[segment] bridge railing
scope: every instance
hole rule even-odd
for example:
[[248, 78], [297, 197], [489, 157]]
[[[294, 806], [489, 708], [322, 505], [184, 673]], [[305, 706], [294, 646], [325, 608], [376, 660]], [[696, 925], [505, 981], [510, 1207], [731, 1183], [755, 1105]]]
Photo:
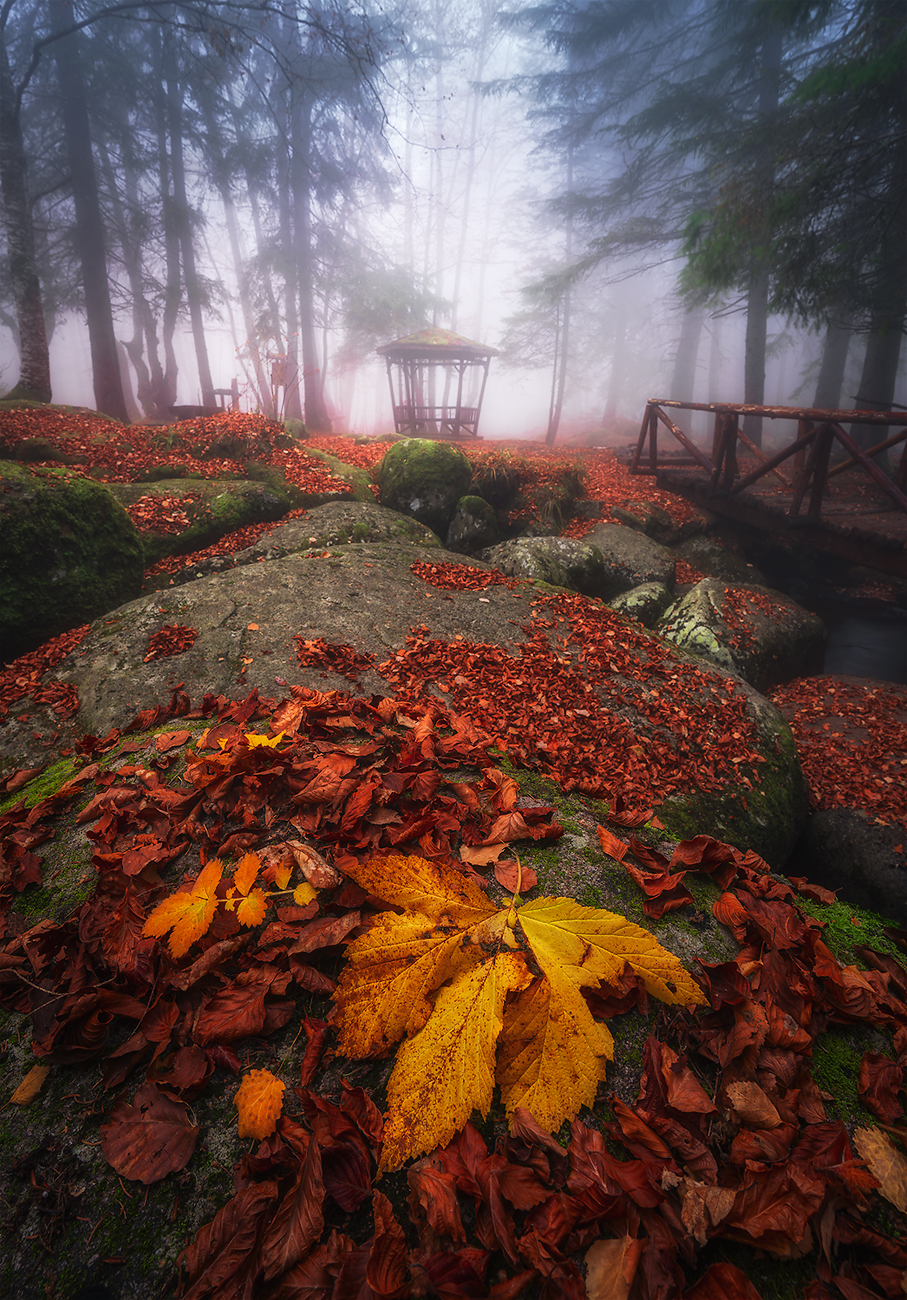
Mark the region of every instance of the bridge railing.
[[[709, 475], [709, 494], [732, 498], [767, 475], [773, 475], [791, 495], [788, 515], [798, 516], [808, 491], [807, 516], [819, 516], [828, 481], [852, 468], [868, 476], [902, 512], [907, 513], [907, 412], [851, 411], [721, 403], [706, 404], [651, 398], [647, 404], [630, 469], [633, 474], [655, 474], [667, 468], [699, 467]], [[797, 437], [769, 456], [739, 428], [742, 414], [797, 422]], [[668, 414], [672, 409], [714, 413], [714, 428], [710, 455], [696, 445]], [[896, 431], [865, 450], [842, 425], [879, 426], [880, 433], [894, 426]], [[659, 462], [658, 430], [661, 424], [688, 454]], [[893, 479], [884, 473], [872, 457], [904, 443]], [[744, 474], [739, 463], [739, 446], [761, 463]], [[845, 459], [833, 464], [830, 455], [836, 441], [846, 453]], [[789, 476], [779, 468], [793, 458]]]

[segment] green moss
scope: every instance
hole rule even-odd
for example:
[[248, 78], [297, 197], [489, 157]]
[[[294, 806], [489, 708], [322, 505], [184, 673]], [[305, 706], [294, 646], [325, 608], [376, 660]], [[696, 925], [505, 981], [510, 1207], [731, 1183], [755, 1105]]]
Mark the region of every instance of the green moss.
[[53, 794], [74, 774], [78, 765], [71, 757], [59, 761], [46, 768], [17, 792], [0, 801], [0, 815], [23, 800], [27, 808], [31, 808], [48, 796]]
[[125, 510], [107, 488], [68, 469], [24, 467], [16, 462], [0, 460], [0, 492], [4, 497], [4, 509], [0, 521], [0, 636], [6, 657], [11, 659], [59, 633], [71, 629], [139, 595], [142, 583], [142, 549], [137, 531]]
[[[370, 485], [370, 478], [367, 471], [342, 461], [326, 452], [306, 447], [306, 454], [323, 461], [331, 474], [346, 481], [355, 500], [363, 502], [373, 503], [375, 498]], [[336, 499], [336, 492], [326, 493], [303, 494], [304, 499], [300, 504], [315, 505], [331, 499]]]
[[381, 504], [414, 517], [440, 535], [445, 535], [458, 501], [466, 492], [472, 477], [472, 468], [466, 456], [458, 449], [442, 442], [410, 438], [391, 446], [378, 468], [377, 473]]
[[837, 1118], [850, 1125], [876, 1125], [876, 1119], [864, 1106], [857, 1092], [861, 1061], [866, 1051], [877, 1050], [881, 1043], [870, 1044], [864, 1027], [843, 1027], [833, 1026], [816, 1038], [813, 1044], [812, 1075], [821, 1092], [828, 1094], [825, 1105], [830, 1118]]
[[823, 923], [823, 940], [843, 965], [856, 965], [861, 969], [867, 969], [867, 963], [853, 950], [857, 946], [868, 947], [903, 961], [903, 954], [883, 931], [891, 925], [890, 921], [874, 913], [840, 901], [830, 904], [825, 904], [802, 897], [797, 900], [801, 910]]

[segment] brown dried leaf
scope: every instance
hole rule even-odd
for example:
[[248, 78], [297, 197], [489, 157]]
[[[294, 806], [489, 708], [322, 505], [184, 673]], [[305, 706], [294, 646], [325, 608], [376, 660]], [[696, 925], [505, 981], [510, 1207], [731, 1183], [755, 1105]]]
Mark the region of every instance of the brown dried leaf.
[[878, 1129], [860, 1128], [853, 1133], [853, 1143], [873, 1174], [879, 1181], [881, 1193], [901, 1212], [907, 1212], [907, 1157], [893, 1145], [887, 1135]]
[[35, 1065], [24, 1078], [9, 1099], [9, 1104], [24, 1106], [30, 1104], [40, 1093], [47, 1077], [50, 1072], [50, 1067], [45, 1065]]

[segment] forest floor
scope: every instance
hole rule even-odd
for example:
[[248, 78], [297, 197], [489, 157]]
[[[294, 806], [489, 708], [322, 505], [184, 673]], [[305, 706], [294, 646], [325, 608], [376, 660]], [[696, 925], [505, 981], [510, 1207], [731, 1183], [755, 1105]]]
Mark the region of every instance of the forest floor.
[[[202, 1116], [211, 1128], [204, 1162], [221, 1168], [221, 1193], [183, 1255], [178, 1293], [185, 1300], [366, 1300], [428, 1295], [450, 1300], [583, 1300], [894, 1300], [907, 1280], [907, 1133], [903, 1121], [907, 1082], [907, 935], [879, 918], [842, 905], [820, 887], [770, 874], [756, 856], [700, 836], [660, 853], [654, 810], [559, 796], [554, 782], [532, 786], [467, 718], [434, 706], [418, 718], [392, 702], [305, 691], [275, 710], [256, 698], [148, 711], [130, 737], [111, 734], [57, 760], [67, 771], [49, 797], [35, 770], [5, 780], [0, 881], [7, 903], [26, 878], [40, 885], [39, 846], [73, 809], [91, 836], [99, 885], [63, 920], [11, 910], [1, 955], [6, 1053], [34, 1064], [13, 1101], [27, 1118], [63, 1070], [81, 1071], [69, 1120], [82, 1145], [35, 1126], [31, 1152], [18, 1151], [4, 1192], [11, 1293], [36, 1298], [53, 1273], [27, 1260], [59, 1246], [90, 1197], [72, 1171], [96, 1144], [119, 1179], [120, 1235], [102, 1218], [89, 1280], [134, 1279], [128, 1234], [140, 1232], [135, 1205], [164, 1188], [180, 1223]], [[907, 832], [907, 789], [896, 763], [907, 750], [902, 694], [877, 682], [853, 687], [816, 677], [783, 687], [815, 806], [852, 806]], [[475, 1078], [496, 1065], [499, 1085], [539, 1103], [514, 1112], [508, 1137], [502, 1104], [440, 1136], [437, 1149], [394, 1173], [406, 1141], [406, 1078], [458, 1060], [443, 1097], [488, 1110]], [[537, 865], [566, 828], [564, 853], [590, 830], [598, 864], [641, 887], [643, 927], [572, 899], [537, 899], [512, 846]], [[464, 449], [471, 458], [518, 457], [537, 485], [575, 460], [603, 517], [632, 500], [653, 501], [681, 522], [692, 508], [623, 470], [610, 449], [487, 444]], [[614, 1092], [569, 1125], [534, 1119], [544, 1092], [574, 1094], [566, 1065], [629, 1019], [638, 1027], [633, 1070], [608, 1072]], [[728, 951], [694, 963], [699, 988], [653, 972], [652, 928], [671, 916], [722, 937]], [[75, 629], [0, 670], [0, 709], [24, 698], [65, 702], [52, 671], [88, 630]], [[166, 448], [131, 429], [127, 445], [87, 425], [77, 454], [123, 478], [172, 463]], [[326, 482], [307, 445], [371, 474], [388, 444], [316, 437], [283, 462], [310, 489]], [[279, 525], [254, 525], [190, 556], [169, 557], [146, 576], [159, 587], [207, 557], [232, 555]], [[438, 855], [414, 868], [395, 829], [402, 822], [415, 846], [462, 834], [466, 875], [452, 880]], [[369, 943], [384, 933], [398, 1010], [369, 983]], [[203, 870], [174, 895], [155, 870], [188, 848]], [[246, 1143], [216, 1135], [234, 1101]], [[354, 1064], [367, 1021], [378, 1066]], [[378, 873], [349, 855], [370, 843], [386, 863]], [[171, 1259], [151, 1290], [121, 1293], [174, 1295]], [[125, 1020], [135, 1026], [98, 1065], [112, 1029]], [[814, 721], [831, 690], [841, 727]], [[291, 814], [296, 820], [277, 850], [262, 846]], [[144, 1083], [108, 1102], [137, 1065]], [[681, 563], [677, 582], [687, 586], [701, 575]], [[437, 585], [468, 580], [464, 572], [436, 574]], [[564, 532], [577, 537], [591, 525], [574, 519]], [[206, 1103], [209, 1078], [223, 1109]]]

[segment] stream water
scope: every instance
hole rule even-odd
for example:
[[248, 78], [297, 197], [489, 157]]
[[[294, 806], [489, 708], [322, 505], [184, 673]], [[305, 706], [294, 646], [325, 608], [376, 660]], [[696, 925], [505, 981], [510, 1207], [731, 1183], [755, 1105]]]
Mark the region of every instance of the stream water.
[[852, 610], [840, 605], [820, 603], [808, 605], [824, 621], [828, 634], [824, 666], [825, 674], [848, 674], [907, 685], [907, 611], [898, 609], [872, 614]]

